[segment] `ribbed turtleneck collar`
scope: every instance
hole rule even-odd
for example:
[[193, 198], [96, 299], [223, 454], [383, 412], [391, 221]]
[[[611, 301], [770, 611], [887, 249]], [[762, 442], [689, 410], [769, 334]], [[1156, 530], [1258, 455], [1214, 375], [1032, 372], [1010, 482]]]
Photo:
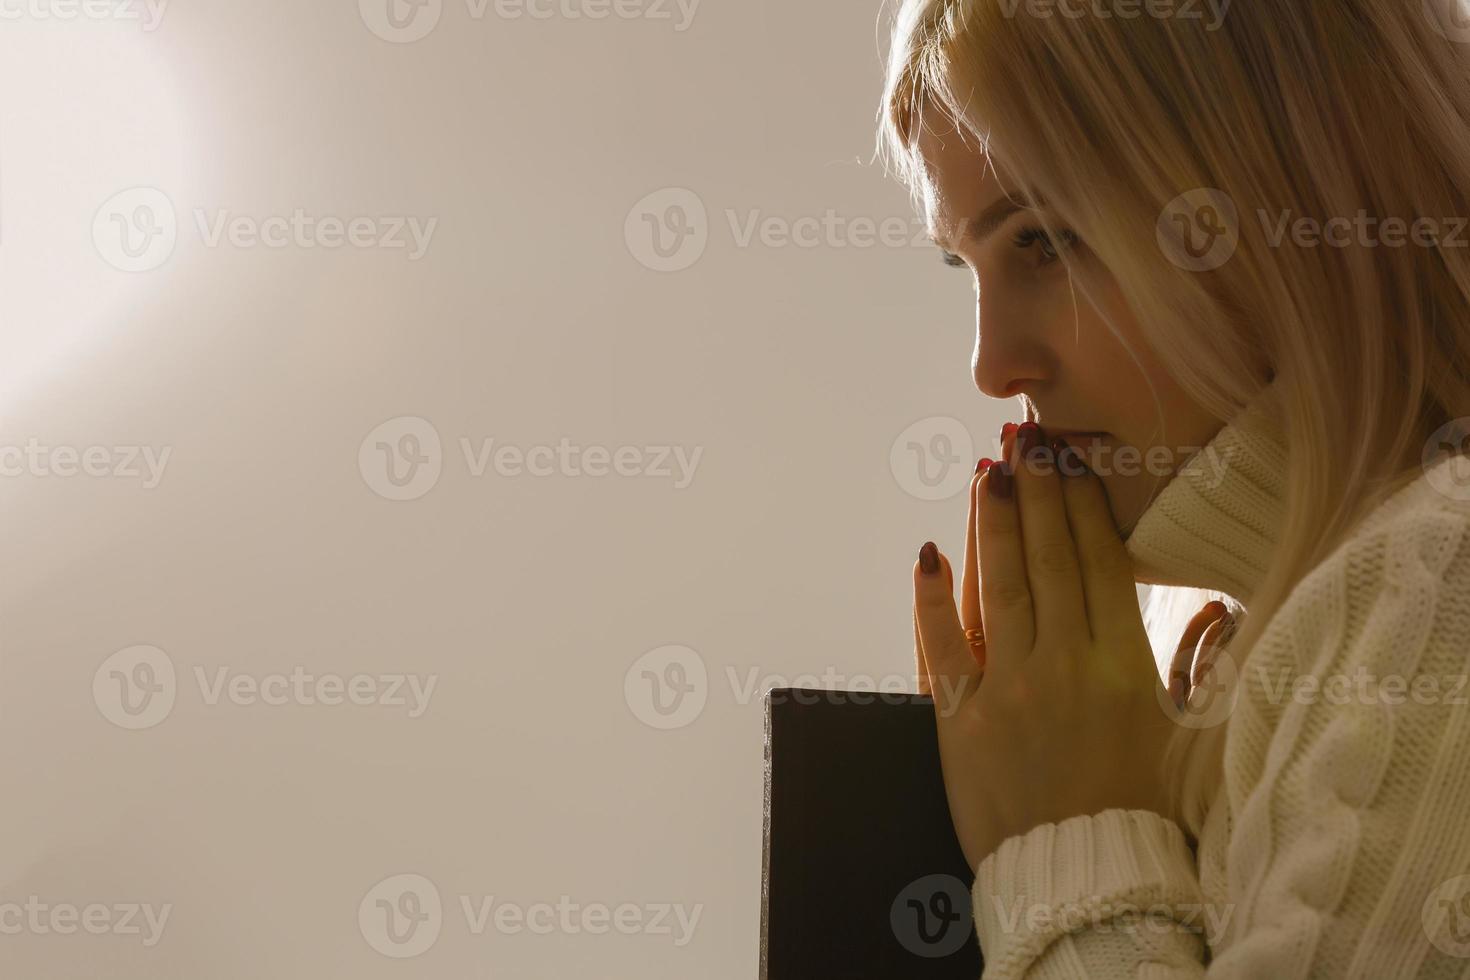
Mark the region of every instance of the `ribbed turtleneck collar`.
[[1267, 387], [1216, 433], [1208, 444], [1184, 463], [1138, 521], [1127, 541], [1138, 581], [1154, 584], [1188, 586], [1221, 591], [1246, 605], [1267, 571], [1283, 523], [1286, 486], [1286, 450], [1272, 402], [1273, 388]]

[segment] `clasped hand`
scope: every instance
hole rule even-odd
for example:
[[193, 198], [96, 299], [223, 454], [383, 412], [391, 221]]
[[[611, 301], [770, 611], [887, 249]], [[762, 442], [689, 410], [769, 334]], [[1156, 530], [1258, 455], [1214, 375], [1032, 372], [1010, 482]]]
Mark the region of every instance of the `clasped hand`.
[[[1103, 485], [1075, 448], [1058, 441], [1048, 445], [1034, 422], [1016, 429], [1004, 459], [977, 473], [972, 483], [960, 608], [956, 608], [951, 565], [932, 543], [926, 543], [914, 568], [914, 617], [921, 690], [933, 694], [944, 781], [956, 833], [972, 870], [1004, 841], [1042, 824], [1116, 808], [1151, 810], [1169, 815], [1162, 759], [1173, 725], [1170, 693], [1162, 687], [1137, 600], [1132, 562], [1114, 522]], [[983, 640], [968, 641], [965, 628], [983, 630]]]

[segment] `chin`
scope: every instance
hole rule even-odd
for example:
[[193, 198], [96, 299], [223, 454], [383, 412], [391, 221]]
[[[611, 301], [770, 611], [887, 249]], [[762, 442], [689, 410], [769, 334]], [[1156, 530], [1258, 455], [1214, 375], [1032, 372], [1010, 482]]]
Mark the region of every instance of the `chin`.
[[1149, 493], [1143, 478], [1113, 474], [1099, 477], [1107, 494], [1110, 509], [1120, 534], [1126, 540], [1152, 501], [1154, 495]]

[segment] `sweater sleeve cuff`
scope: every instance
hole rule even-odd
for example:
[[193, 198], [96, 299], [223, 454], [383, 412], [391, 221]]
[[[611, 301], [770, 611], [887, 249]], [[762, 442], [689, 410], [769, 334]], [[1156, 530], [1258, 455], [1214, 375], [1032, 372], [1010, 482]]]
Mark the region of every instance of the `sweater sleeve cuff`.
[[979, 865], [973, 889], [973, 907], [987, 978], [1018, 976], [1057, 939], [1129, 913], [1144, 913], [1191, 904], [1197, 911], [1204, 902], [1195, 860], [1182, 831], [1175, 823], [1152, 811], [1114, 809], [1038, 826], [1006, 840]]

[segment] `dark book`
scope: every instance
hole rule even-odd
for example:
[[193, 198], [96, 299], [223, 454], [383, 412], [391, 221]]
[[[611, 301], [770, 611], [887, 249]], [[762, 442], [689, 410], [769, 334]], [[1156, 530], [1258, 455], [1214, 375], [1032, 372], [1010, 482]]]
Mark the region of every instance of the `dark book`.
[[942, 780], [932, 700], [929, 696], [780, 688], [766, 696], [764, 839], [760, 962], [762, 980], [979, 980], [982, 963], [974, 929], [970, 895], [973, 878], [954, 833]]

